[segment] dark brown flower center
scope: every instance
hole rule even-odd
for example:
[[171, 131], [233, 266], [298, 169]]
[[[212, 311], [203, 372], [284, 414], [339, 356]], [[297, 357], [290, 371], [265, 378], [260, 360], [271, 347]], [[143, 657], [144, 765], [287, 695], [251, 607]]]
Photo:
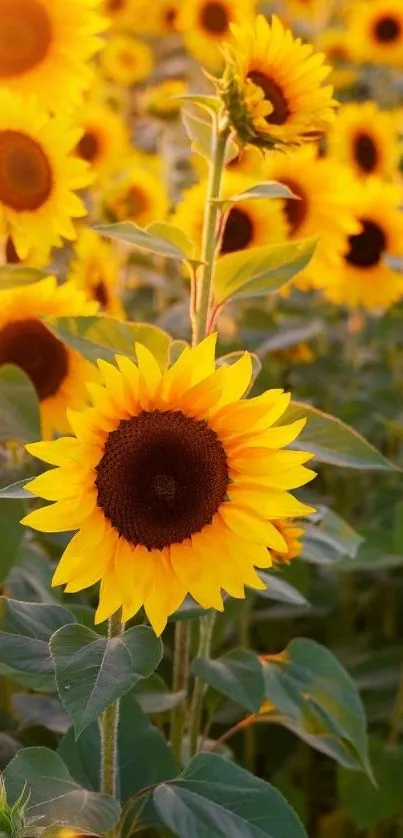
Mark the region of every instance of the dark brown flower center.
[[401, 25], [399, 20], [391, 16], [386, 16], [379, 19], [374, 26], [374, 34], [376, 39], [382, 43], [390, 43], [398, 39], [401, 34]]
[[76, 150], [78, 155], [83, 159], [92, 164], [96, 159], [100, 150], [100, 143], [99, 139], [95, 133], [89, 130], [81, 137]]
[[380, 262], [381, 258], [387, 247], [387, 239], [381, 227], [376, 223], [368, 219], [360, 219], [363, 229], [361, 233], [349, 237], [349, 250], [345, 257], [346, 261], [351, 265], [362, 268], [370, 268], [375, 266]]
[[53, 182], [52, 173], [48, 159], [40, 145], [28, 135], [15, 130], [2, 130], [0, 134], [0, 201], [10, 208], [18, 212], [37, 210], [44, 204], [51, 194]]
[[19, 264], [21, 261], [16, 250], [12, 237], [8, 236], [6, 241], [5, 248], [5, 257], [7, 264]]
[[175, 24], [178, 16], [178, 9], [174, 6], [166, 9], [164, 16], [165, 24], [169, 27], [173, 29], [175, 28]]
[[4, 78], [22, 75], [40, 63], [46, 55], [52, 40], [52, 26], [46, 10], [38, 0], [0, 0], [0, 77]]
[[251, 244], [254, 234], [254, 228], [253, 223], [248, 213], [236, 206], [233, 206], [230, 211], [226, 223], [221, 248], [221, 254], [226, 254], [245, 249]]
[[40, 321], [33, 319], [28, 319], [9, 323], [0, 330], [0, 365], [9, 363], [14, 364], [21, 368], [31, 380], [37, 392], [39, 399], [43, 400], [55, 394], [68, 373], [68, 355], [65, 347]]
[[102, 308], [106, 307], [108, 303], [108, 295], [107, 288], [103, 280], [101, 280], [93, 287], [93, 295], [96, 300], [100, 304]]
[[115, 13], [121, 11], [125, 6], [126, 0], [107, 0], [106, 5], [106, 11], [110, 13]]
[[271, 78], [264, 73], [258, 70], [254, 70], [249, 73], [247, 78], [254, 84], [263, 90], [265, 100], [270, 102], [273, 108], [273, 112], [265, 117], [267, 123], [275, 125], [281, 125], [286, 122], [290, 113], [288, 103], [280, 86]]
[[201, 26], [211, 34], [221, 36], [228, 30], [229, 24], [229, 17], [226, 9], [220, 2], [216, 2], [212, 1], [205, 4], [201, 10], [200, 21]]
[[118, 428], [110, 433], [106, 442], [103, 455], [97, 467], [98, 505], [112, 525], [129, 543], [142, 545], [149, 549], [161, 549], [189, 538], [210, 523], [225, 497], [229, 479], [226, 453], [216, 434], [204, 420], [197, 420], [185, 415], [180, 411], [163, 411], [155, 410], [121, 421]]
[[307, 216], [308, 210], [308, 204], [307, 197], [305, 193], [297, 182], [290, 179], [281, 178], [281, 183], [288, 187], [299, 199], [286, 199], [285, 202], [284, 210], [289, 226], [289, 234], [292, 236], [296, 234], [303, 224]]
[[360, 168], [364, 173], [368, 174], [372, 172], [376, 169], [378, 161], [378, 152], [375, 143], [369, 134], [364, 133], [360, 133], [355, 137], [353, 151], [355, 159]]

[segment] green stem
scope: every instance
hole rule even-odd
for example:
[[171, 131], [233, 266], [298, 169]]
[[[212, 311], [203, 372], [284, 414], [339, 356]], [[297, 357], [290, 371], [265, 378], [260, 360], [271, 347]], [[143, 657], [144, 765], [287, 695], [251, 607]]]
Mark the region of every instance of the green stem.
[[[101, 792], [117, 797], [118, 788], [118, 745], [117, 741], [119, 717], [119, 701], [116, 701], [104, 711], [100, 718], [101, 746]], [[124, 625], [121, 621], [121, 617], [120, 610], [108, 620], [108, 637], [112, 638], [120, 636], [124, 631]]]
[[[201, 678], [196, 677], [194, 686], [189, 719], [190, 751], [190, 757], [197, 753], [201, 723], [204, 692], [204, 684]], [[200, 619], [199, 626], [199, 644], [197, 657], [206, 658], [210, 658], [213, 633], [216, 616], [216, 612], [213, 611], [205, 617]]]
[[401, 723], [403, 716], [403, 669], [402, 669], [396, 698], [392, 714], [388, 742], [389, 746], [394, 746], [398, 744]]
[[[173, 675], [173, 692], [184, 691], [187, 695], [189, 676], [190, 639], [191, 629], [191, 621], [187, 620], [177, 622], [175, 632], [174, 666]], [[178, 762], [182, 762], [182, 742], [187, 714], [187, 706], [185, 700], [171, 710], [171, 721], [170, 740], [172, 751]]]
[[218, 240], [218, 224], [221, 213], [220, 205], [216, 202], [220, 198], [222, 178], [225, 164], [225, 158], [229, 129], [227, 124], [220, 126], [218, 117], [213, 120], [211, 159], [210, 164], [203, 232], [201, 258], [203, 264], [198, 282], [198, 300], [196, 314], [194, 318], [193, 341], [194, 345], [198, 344], [206, 335], [212, 299], [212, 288]]

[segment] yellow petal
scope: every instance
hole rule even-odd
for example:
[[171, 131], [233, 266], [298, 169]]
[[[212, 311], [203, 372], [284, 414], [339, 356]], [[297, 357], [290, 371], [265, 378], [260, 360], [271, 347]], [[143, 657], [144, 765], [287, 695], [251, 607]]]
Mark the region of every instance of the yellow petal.
[[225, 539], [219, 540], [217, 531], [224, 528], [215, 524], [206, 527], [200, 532], [192, 538], [193, 547], [205, 555], [217, 556], [217, 576], [220, 587], [231, 596], [237, 598], [245, 598], [244, 581], [244, 574], [239, 572], [239, 567], [232, 562]]
[[130, 359], [125, 356], [116, 355], [116, 359], [124, 381], [125, 397], [125, 403], [128, 410], [133, 416], [139, 411], [139, 372], [138, 368]]
[[60, 532], [78, 529], [84, 518], [92, 512], [95, 506], [96, 500], [96, 496], [87, 495], [79, 497], [74, 501], [59, 501], [49, 506], [35, 510], [23, 518], [21, 523], [34, 529], [44, 532]]
[[215, 354], [217, 338], [217, 333], [212, 333], [191, 349], [192, 355], [192, 379], [191, 383], [192, 387], [215, 372]]
[[62, 437], [53, 441], [47, 442], [42, 441], [28, 444], [25, 446], [27, 451], [35, 457], [49, 464], [59, 466], [71, 464], [81, 457], [82, 453], [82, 443], [73, 437]]
[[83, 474], [72, 469], [60, 468], [54, 468], [40, 475], [25, 485], [25, 488], [38, 496], [51, 501], [70, 499], [77, 497], [82, 488], [83, 478]]
[[[218, 514], [224, 522], [235, 534], [245, 538], [250, 538], [252, 542], [260, 543], [268, 547], [274, 538], [272, 530], [272, 526], [268, 521], [254, 513], [252, 510], [235, 505], [235, 503], [225, 503], [221, 505]], [[282, 543], [286, 546], [284, 540], [280, 537]]]
[[216, 578], [216, 572], [211, 566], [209, 558], [207, 564], [208, 573], [203, 565], [203, 558], [193, 549], [191, 540], [187, 540], [179, 544], [174, 544], [170, 546], [171, 563], [176, 575], [185, 588], [191, 595], [202, 607], [207, 609], [211, 607], [221, 611], [223, 610], [223, 604], [219, 589], [219, 585]]
[[112, 560], [105, 573], [100, 585], [99, 604], [95, 614], [94, 624], [98, 624], [104, 621], [113, 615], [122, 606], [122, 599], [119, 586], [116, 577]]
[[289, 424], [277, 427], [272, 427], [258, 435], [245, 433], [245, 437], [240, 435], [227, 443], [228, 450], [234, 450], [240, 447], [266, 447], [270, 449], [280, 449], [294, 441], [299, 435], [306, 423], [306, 419], [302, 419]]
[[122, 375], [120, 373], [116, 368], [116, 367], [100, 358], [97, 362], [107, 392], [111, 403], [118, 412], [122, 411], [125, 412], [125, 393]]
[[235, 402], [243, 397], [250, 385], [252, 374], [252, 361], [249, 353], [245, 352], [234, 364], [223, 366], [217, 371], [217, 375], [222, 381], [222, 394], [216, 406], [219, 409], [231, 402]]
[[148, 408], [160, 385], [162, 380], [162, 374], [159, 366], [155, 358], [149, 350], [142, 344], [136, 342], [135, 348], [140, 376], [140, 387], [139, 394], [140, 402], [143, 408]]

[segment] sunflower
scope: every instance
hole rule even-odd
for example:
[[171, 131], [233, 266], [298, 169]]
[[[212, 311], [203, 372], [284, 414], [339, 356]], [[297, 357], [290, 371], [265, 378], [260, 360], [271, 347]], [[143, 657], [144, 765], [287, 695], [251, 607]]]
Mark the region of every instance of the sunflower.
[[360, 226], [355, 216], [355, 201], [358, 187], [347, 167], [329, 158], [317, 158], [314, 145], [308, 145], [286, 155], [278, 153], [268, 157], [265, 166], [265, 179], [278, 181], [290, 188], [299, 200], [289, 199], [281, 202], [282, 209], [287, 226], [287, 239], [319, 238], [315, 253], [308, 267], [297, 278], [293, 283], [304, 291], [310, 286], [309, 278], [316, 273], [324, 254], [328, 260], [337, 259], [337, 255], [344, 251], [346, 236], [359, 232]]
[[151, 15], [150, 12], [149, 0], [134, 0], [136, 10], [132, 17], [129, 27], [134, 32], [161, 38], [165, 38], [176, 34], [178, 29], [178, 23], [181, 0], [154, 0]]
[[358, 74], [358, 69], [354, 64], [354, 52], [353, 47], [350, 42], [349, 32], [343, 29], [335, 27], [324, 29], [315, 41], [315, 47], [326, 55], [326, 59], [333, 69], [329, 77], [329, 81], [336, 89], [344, 89], [350, 87], [356, 82]]
[[139, 166], [133, 165], [102, 195], [102, 212], [105, 218], [110, 222], [130, 220], [141, 226], [144, 226], [154, 221], [161, 221], [166, 217], [168, 210], [168, 198], [164, 187], [157, 173]]
[[403, 67], [403, 8], [401, 0], [363, 0], [363, 2], [357, 2], [351, 5], [348, 18], [351, 41], [354, 46], [356, 58], [365, 62], [386, 64]]
[[87, 228], [82, 228], [79, 233], [75, 249], [75, 256], [70, 265], [67, 278], [85, 293], [87, 297], [96, 301], [104, 311], [114, 316], [121, 318], [125, 315], [118, 296], [120, 262], [113, 242], [104, 239], [95, 232]]
[[214, 334], [193, 349], [186, 348], [176, 363], [163, 375], [152, 354], [144, 346], [136, 345], [137, 365], [126, 357], [116, 356], [118, 367], [102, 361], [98, 362], [105, 386], [89, 385], [94, 406], [82, 412], [68, 412], [75, 437], [65, 437], [50, 444], [36, 443], [27, 447], [32, 454], [58, 467], [29, 483], [29, 490], [57, 504], [30, 512], [23, 523], [43, 531], [79, 530], [64, 552], [53, 579], [53, 585], [67, 584], [67, 592], [79, 591], [101, 580], [97, 624], [122, 608], [122, 620], [128, 620], [143, 606], [156, 634], [163, 632], [168, 616], [178, 608], [188, 591], [203, 608], [223, 609], [221, 590], [243, 599], [245, 586], [264, 588], [253, 567], [271, 566], [270, 550], [286, 550], [286, 542], [271, 521], [313, 512], [288, 492], [314, 478], [314, 472], [304, 467], [311, 454], [282, 449], [297, 437], [305, 421], [273, 428], [288, 406], [290, 397], [281, 390], [270, 390], [251, 400], [241, 400], [251, 381], [252, 365], [248, 352], [234, 365], [215, 370]]
[[23, 264], [27, 266], [38, 268], [44, 268], [50, 264], [51, 260], [51, 249], [47, 247], [43, 248], [34, 246], [30, 247], [26, 257], [22, 260], [18, 255], [13, 240], [11, 236], [6, 236], [0, 246], [0, 264], [16, 265]]
[[102, 14], [107, 18], [111, 29], [125, 29], [129, 28], [136, 14], [137, 8], [137, 4], [136, 0], [102, 0], [101, 7]]
[[226, 67], [223, 77], [217, 84], [233, 125], [241, 142], [270, 148], [276, 145], [295, 144], [314, 139], [324, 134], [333, 120], [335, 103], [332, 97], [333, 87], [321, 85], [330, 72], [330, 67], [324, 65], [324, 54], [313, 55], [313, 47], [296, 38], [286, 29], [274, 14], [270, 23], [260, 14], [254, 22], [232, 27], [233, 40], [226, 48]]
[[273, 563], [283, 564], [287, 564], [302, 553], [302, 545], [301, 538], [304, 533], [304, 529], [296, 522], [291, 519], [286, 520], [274, 520], [273, 523], [285, 541], [286, 549], [271, 552]]
[[188, 84], [184, 79], [178, 78], [171, 78], [163, 81], [157, 85], [147, 88], [141, 99], [142, 110], [151, 116], [164, 120], [168, 120], [177, 119], [180, 115], [182, 102], [177, 97], [182, 96], [188, 92]]
[[87, 186], [91, 179], [87, 165], [69, 153], [76, 144], [80, 133], [70, 127], [63, 117], [53, 117], [40, 110], [33, 98], [24, 100], [19, 96], [4, 89], [0, 91], [0, 235], [11, 235], [18, 256], [24, 260], [33, 246], [45, 249], [53, 245], [60, 245], [62, 236], [71, 239], [76, 238], [72, 218], [87, 214], [83, 203], [72, 191]]
[[145, 42], [124, 34], [117, 34], [109, 38], [101, 55], [101, 66], [106, 76], [117, 84], [127, 86], [141, 82], [148, 78], [154, 68], [154, 60], [152, 50]]
[[360, 199], [355, 211], [356, 218], [360, 225], [360, 232], [346, 237], [343, 255], [332, 262], [323, 255], [322, 260], [316, 264], [316, 285], [322, 289], [326, 297], [333, 302], [346, 305], [351, 308], [360, 307], [370, 310], [389, 307], [403, 295], [403, 277], [392, 269], [393, 258], [401, 258], [403, 254], [403, 217], [400, 210], [401, 198], [400, 187], [385, 182], [374, 177], [365, 181], [360, 190]]
[[93, 172], [101, 180], [117, 170], [128, 156], [131, 150], [128, 127], [119, 115], [106, 105], [95, 103], [87, 103], [81, 115], [79, 122], [82, 132], [83, 132], [76, 147], [76, 154], [91, 165]]
[[329, 137], [329, 152], [337, 159], [350, 165], [357, 175], [366, 177], [372, 175], [389, 178], [396, 176], [399, 159], [398, 125], [394, 114], [380, 109], [375, 102], [369, 101], [362, 103], [355, 103], [344, 105], [340, 110], [335, 124]]
[[[286, 239], [287, 223], [277, 201], [250, 199], [233, 203], [229, 209], [221, 244], [220, 255], [268, 244], [275, 244]], [[185, 192], [183, 200], [176, 208], [172, 221], [176, 226], [180, 227], [195, 244], [195, 258], [199, 256], [196, 247], [200, 244], [205, 209], [207, 185], [205, 181], [191, 187]], [[256, 184], [256, 179], [233, 173], [227, 172], [224, 178], [222, 195], [224, 199], [231, 196], [236, 195]]]
[[184, 2], [181, 6], [177, 24], [178, 29], [182, 32], [186, 48], [190, 54], [204, 65], [214, 70], [221, 69], [223, 65], [223, 58], [221, 50], [224, 41], [230, 37], [232, 24], [242, 25], [253, 16], [255, 4], [254, 0], [192, 0], [192, 2]]
[[46, 318], [95, 314], [98, 307], [70, 282], [58, 287], [54, 276], [41, 281], [20, 287], [0, 291], [0, 364], [14, 364], [21, 368], [31, 380], [39, 398], [41, 411], [42, 437], [48, 438], [56, 431], [65, 432], [68, 428], [66, 409], [75, 405], [75, 409], [81, 409], [87, 402], [85, 381], [94, 377], [94, 368], [77, 353], [66, 346], [43, 324], [42, 319]]
[[39, 97], [42, 103], [52, 109], [57, 105], [57, 110], [74, 107], [80, 102], [83, 91], [91, 85], [92, 73], [89, 67], [89, 59], [101, 48], [103, 41], [98, 36], [107, 27], [107, 21], [95, 11], [99, 0], [70, 0], [66, 3], [53, 0], [0, 0], [0, 84], [19, 92], [25, 97], [34, 94]]
[[283, 1], [282, 17], [286, 16], [292, 20], [295, 19], [299, 21], [303, 20], [314, 24], [319, 27], [327, 25], [328, 20], [332, 17], [336, 4], [336, 0], [287, 0]]

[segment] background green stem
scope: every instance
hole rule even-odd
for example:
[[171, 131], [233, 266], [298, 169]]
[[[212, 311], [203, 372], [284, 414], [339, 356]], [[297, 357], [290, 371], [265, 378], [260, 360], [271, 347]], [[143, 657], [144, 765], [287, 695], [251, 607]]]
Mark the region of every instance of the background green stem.
[[[119, 717], [119, 701], [115, 701], [101, 716], [100, 721], [101, 745], [101, 792], [117, 797], [118, 788], [118, 745], [117, 741]], [[108, 620], [108, 634], [109, 638], [118, 637], [124, 632], [124, 623], [121, 622], [121, 613], [119, 611]]]
[[[198, 676], [195, 681], [190, 711], [189, 724], [190, 748], [190, 757], [197, 753], [200, 730], [202, 713], [204, 690], [204, 683]], [[210, 658], [214, 625], [217, 614], [213, 611], [199, 621], [199, 644], [197, 657], [206, 658]]]
[[[188, 691], [189, 669], [190, 643], [191, 623], [187, 620], [177, 622], [175, 632], [174, 666], [173, 675], [173, 692]], [[173, 753], [178, 762], [181, 762], [182, 754], [182, 741], [185, 725], [187, 713], [187, 706], [185, 700], [171, 710], [171, 723], [170, 740]]]

